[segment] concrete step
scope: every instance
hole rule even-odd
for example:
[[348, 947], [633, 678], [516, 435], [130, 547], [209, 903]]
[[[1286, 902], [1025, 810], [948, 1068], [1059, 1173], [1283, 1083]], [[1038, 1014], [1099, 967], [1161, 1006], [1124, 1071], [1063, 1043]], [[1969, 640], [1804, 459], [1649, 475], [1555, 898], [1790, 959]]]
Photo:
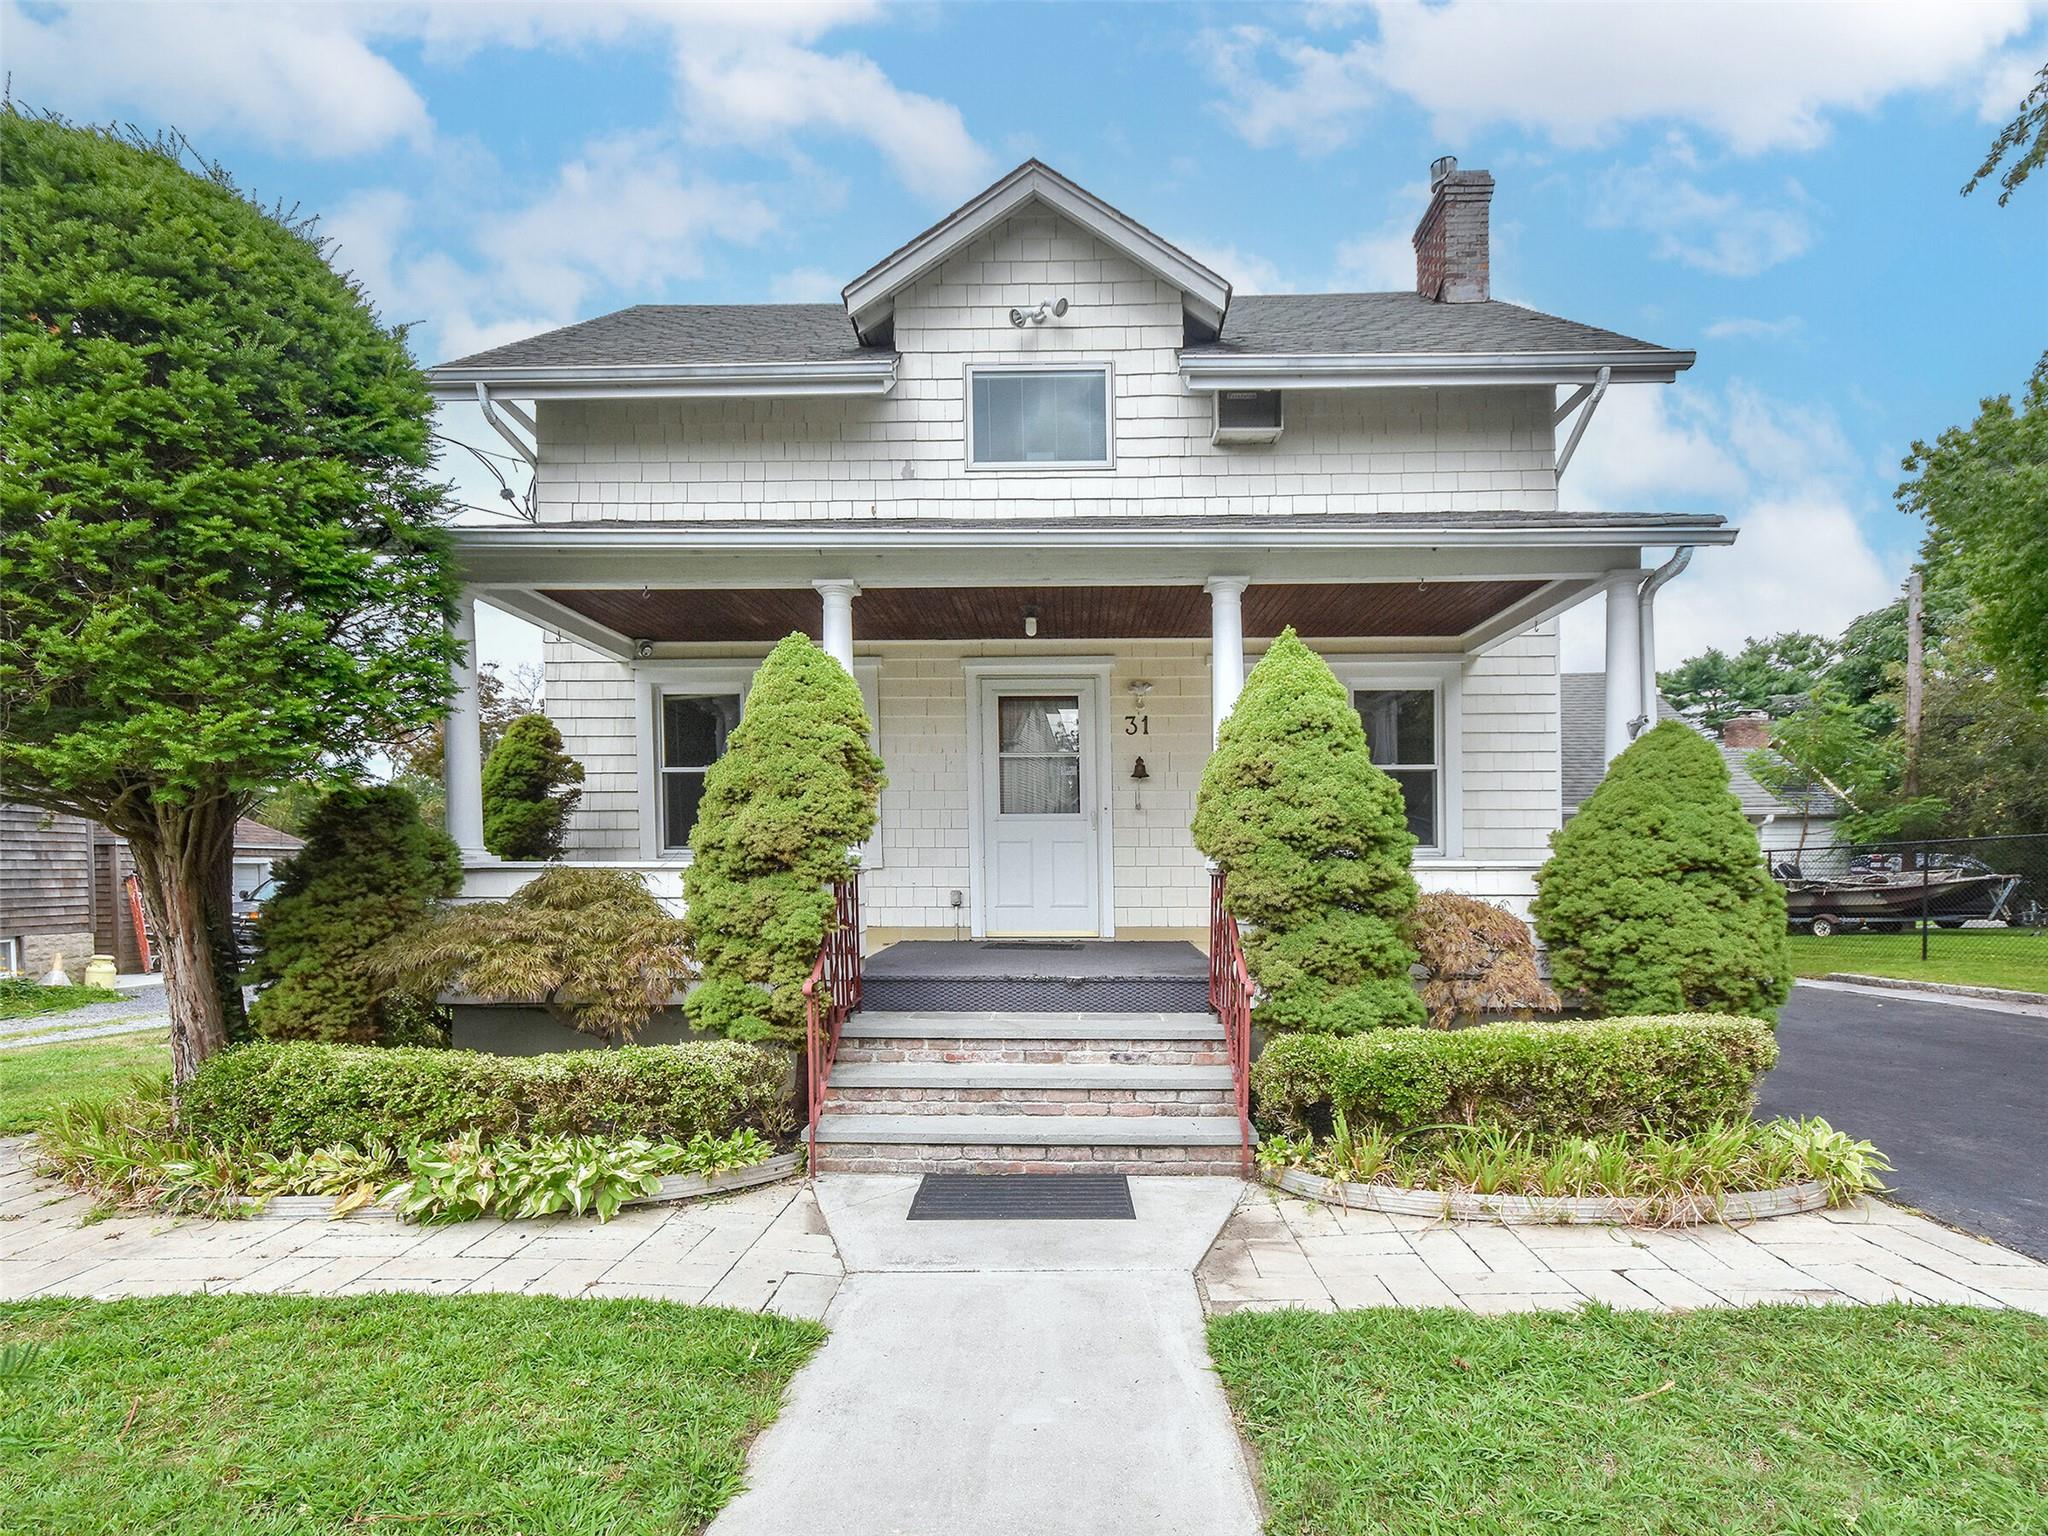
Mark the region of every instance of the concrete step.
[[1196, 1012], [1168, 1013], [1036, 1012], [893, 1012], [864, 1009], [848, 1017], [841, 1031], [842, 1040], [909, 1039], [1004, 1040], [1223, 1040], [1222, 1028], [1213, 1014]]
[[1021, 1090], [1090, 1091], [1230, 1091], [1234, 1081], [1229, 1065], [1141, 1065], [1083, 1063], [899, 1062], [848, 1063], [837, 1065], [831, 1078], [831, 1089]]
[[965, 1146], [1171, 1148], [1239, 1146], [1240, 1132], [1237, 1121], [1203, 1117], [1069, 1117], [1063, 1116], [828, 1114], [817, 1125], [818, 1142], [877, 1144], [943, 1144]]

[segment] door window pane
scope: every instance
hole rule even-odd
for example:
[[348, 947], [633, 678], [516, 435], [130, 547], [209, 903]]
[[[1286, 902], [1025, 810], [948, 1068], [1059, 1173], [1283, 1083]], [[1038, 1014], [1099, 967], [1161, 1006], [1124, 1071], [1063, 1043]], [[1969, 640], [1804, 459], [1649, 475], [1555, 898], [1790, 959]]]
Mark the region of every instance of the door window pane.
[[1107, 370], [1091, 369], [1070, 371], [992, 370], [972, 374], [972, 460], [977, 465], [1044, 464], [1106, 465], [1109, 459]]
[[1078, 695], [1056, 696], [1006, 696], [998, 699], [999, 811], [1006, 815], [1078, 815], [1081, 811], [1080, 765], [1081, 719]]
[[1387, 772], [1403, 792], [1408, 827], [1423, 847], [1440, 848], [1440, 768], [1437, 733], [1437, 692], [1433, 689], [1365, 689], [1354, 692], [1354, 703], [1365, 729], [1371, 760]]
[[741, 712], [738, 694], [701, 696], [666, 695], [662, 701], [661, 761], [659, 765], [662, 803], [662, 847], [671, 850], [687, 847], [704, 791], [705, 770], [722, 755]]

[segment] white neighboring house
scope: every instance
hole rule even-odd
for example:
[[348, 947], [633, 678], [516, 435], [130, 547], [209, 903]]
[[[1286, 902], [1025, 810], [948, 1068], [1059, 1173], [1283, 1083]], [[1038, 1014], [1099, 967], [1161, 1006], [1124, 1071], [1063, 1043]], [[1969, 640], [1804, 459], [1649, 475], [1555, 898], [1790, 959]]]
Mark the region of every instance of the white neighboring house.
[[[1730, 772], [1730, 786], [1766, 853], [1818, 858], [1838, 848], [1836, 825], [1842, 808], [1835, 796], [1822, 787], [1779, 795], [1758, 781], [1747, 765], [1751, 752], [1770, 747], [1771, 727], [1767, 716], [1748, 715], [1729, 720], [1718, 733], [1696, 725], [1718, 748]], [[1608, 762], [1601, 742], [1606, 680], [1601, 673], [1567, 673], [1561, 677], [1562, 813], [1568, 821], [1599, 784]], [[1693, 724], [1665, 698], [1658, 697], [1659, 719]]]
[[[1560, 501], [1559, 476], [1608, 388], [1671, 382], [1694, 355], [1488, 298], [1490, 175], [1439, 162], [1416, 240], [1415, 292], [1254, 296], [1050, 168], [1030, 161], [852, 280], [839, 304], [633, 307], [433, 368], [437, 395], [476, 402], [534, 466], [532, 525], [457, 529], [466, 639], [480, 600], [544, 627], [547, 707], [587, 774], [569, 858], [636, 869], [673, 899], [703, 778], [743, 710], [750, 676], [775, 639], [801, 628], [849, 667], [866, 695], [889, 780], [862, 884], [868, 940], [1029, 935], [1206, 940], [1209, 878], [1188, 829], [1212, 735], [1265, 641], [1291, 623], [1353, 688], [1376, 754], [1406, 790], [1420, 882], [1525, 906], [1561, 805], [1557, 615], [1600, 592], [1608, 594], [1607, 672], [1624, 683], [1602, 718], [1603, 753], [1618, 751], [1650, 704], [1654, 662], [1645, 552], [1734, 540], [1720, 516], [1576, 512]], [[474, 898], [506, 894], [534, 872], [481, 851], [473, 676], [463, 675], [449, 739], [449, 816]]]

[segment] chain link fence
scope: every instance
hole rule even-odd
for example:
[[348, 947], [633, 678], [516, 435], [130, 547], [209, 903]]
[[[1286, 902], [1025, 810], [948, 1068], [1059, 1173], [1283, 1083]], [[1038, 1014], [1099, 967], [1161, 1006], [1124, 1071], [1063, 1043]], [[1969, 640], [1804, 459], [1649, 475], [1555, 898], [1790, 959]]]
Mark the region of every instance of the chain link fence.
[[1799, 841], [1784, 834], [1765, 840], [1766, 861], [1784, 888], [1800, 974], [1855, 973], [2048, 992], [2048, 835], [1914, 840], [1868, 844]]

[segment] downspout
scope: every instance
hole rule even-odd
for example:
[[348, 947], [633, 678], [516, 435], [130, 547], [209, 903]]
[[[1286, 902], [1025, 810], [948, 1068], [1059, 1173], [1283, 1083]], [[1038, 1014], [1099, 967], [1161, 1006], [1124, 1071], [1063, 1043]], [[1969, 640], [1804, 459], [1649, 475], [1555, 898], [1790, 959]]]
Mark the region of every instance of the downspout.
[[[477, 381], [475, 387], [478, 404], [487, 422], [531, 468], [537, 470], [536, 452], [502, 420], [485, 384]], [[504, 409], [537, 434], [537, 428], [533, 420], [511, 403], [506, 401]]]
[[1654, 728], [1657, 722], [1659, 693], [1657, 678], [1654, 621], [1654, 599], [1661, 588], [1687, 568], [1694, 553], [1694, 545], [1677, 547], [1672, 558], [1654, 571], [1644, 580], [1639, 593], [1639, 668], [1641, 677], [1644, 729]]

